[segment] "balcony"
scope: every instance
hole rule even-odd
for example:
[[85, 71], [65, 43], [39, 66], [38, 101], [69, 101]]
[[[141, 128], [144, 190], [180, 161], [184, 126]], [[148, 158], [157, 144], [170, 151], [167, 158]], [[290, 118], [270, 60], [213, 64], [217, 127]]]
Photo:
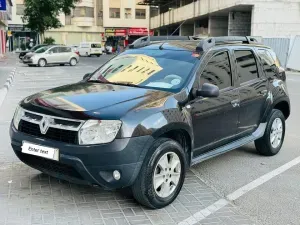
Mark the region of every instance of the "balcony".
[[81, 0], [80, 2], [75, 5], [77, 6], [82, 7], [86, 6], [84, 7], [94, 7], [94, 0]]
[[94, 26], [94, 18], [86, 17], [73, 17], [72, 20], [72, 25], [74, 25], [80, 27], [89, 27]]

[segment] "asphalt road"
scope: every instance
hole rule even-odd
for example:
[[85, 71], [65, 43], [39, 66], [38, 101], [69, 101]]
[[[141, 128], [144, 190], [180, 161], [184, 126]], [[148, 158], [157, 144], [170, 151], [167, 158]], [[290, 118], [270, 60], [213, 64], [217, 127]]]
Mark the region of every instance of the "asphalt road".
[[[249, 145], [202, 163], [192, 168], [197, 177], [190, 172], [184, 187], [177, 201], [166, 209], [154, 212], [141, 208], [130, 200], [121, 197], [110, 192], [102, 192], [92, 189], [86, 189], [83, 193], [81, 188], [74, 187], [73, 185], [61, 183], [44, 176], [36, 175], [37, 171], [30, 170], [24, 165], [20, 165], [10, 146], [10, 140], [8, 134], [9, 124], [18, 101], [33, 93], [61, 85], [79, 81], [85, 73], [92, 72], [108, 60], [111, 56], [89, 58], [81, 57], [80, 62], [76, 67], [64, 66], [54, 66], [43, 68], [28, 67], [10, 60], [4, 67], [0, 66], [0, 87], [12, 68], [17, 66], [17, 73], [12, 87], [0, 110], [0, 140], [0, 224], [25, 224], [106, 224], [176, 224], [192, 214], [227, 196], [238, 189], [300, 156], [299, 132], [300, 121], [298, 117], [300, 108], [300, 74], [294, 74], [288, 73], [288, 89], [290, 94], [292, 110], [291, 115], [287, 122], [287, 128], [285, 140], [282, 150], [276, 157], [264, 157], [257, 154], [253, 144]], [[300, 225], [300, 184], [299, 179], [300, 163], [245, 194], [227, 206], [219, 210], [211, 216], [197, 224], [223, 225], [232, 224], [239, 225], [246, 224], [269, 225]], [[89, 222], [82, 223], [81, 213], [85, 216], [88, 212]], [[49, 195], [35, 193], [39, 190], [43, 190], [48, 193], [49, 188]], [[64, 218], [60, 218], [60, 211], [64, 212]], [[117, 217], [119, 213], [120, 209], [123, 217]], [[26, 215], [27, 209], [30, 215], [30, 219]], [[45, 220], [50, 217], [53, 216], [54, 220]], [[66, 207], [57, 209], [57, 205]], [[44, 213], [42, 209], [50, 209]], [[30, 190], [28, 195], [27, 184]], [[42, 222], [37, 222], [40, 217]], [[72, 215], [76, 215], [75, 219]]]

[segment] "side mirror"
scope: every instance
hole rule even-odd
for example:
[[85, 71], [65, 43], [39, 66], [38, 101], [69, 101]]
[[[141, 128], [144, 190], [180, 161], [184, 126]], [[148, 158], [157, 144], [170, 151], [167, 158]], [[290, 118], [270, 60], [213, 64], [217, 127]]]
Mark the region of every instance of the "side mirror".
[[196, 90], [195, 96], [198, 97], [198, 96], [205, 97], [218, 97], [219, 95], [219, 88], [215, 85], [207, 83], [205, 83], [201, 86], [203, 87], [199, 90]]
[[83, 76], [83, 80], [84, 80], [92, 74], [88, 73]]

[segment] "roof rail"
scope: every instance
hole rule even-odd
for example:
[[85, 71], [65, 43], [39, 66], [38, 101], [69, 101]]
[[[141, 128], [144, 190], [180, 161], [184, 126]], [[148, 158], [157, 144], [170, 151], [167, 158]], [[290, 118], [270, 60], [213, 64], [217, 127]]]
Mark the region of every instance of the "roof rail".
[[131, 49], [135, 48], [139, 48], [144, 47], [154, 42], [164, 41], [173, 40], [194, 40], [195, 38], [191, 36], [144, 36], [146, 37], [142, 37], [134, 41], [132, 44], [131, 44], [127, 46]]
[[199, 52], [205, 51], [214, 46], [217, 44], [226, 43], [238, 43], [247, 44], [258, 43], [258, 40], [257, 42], [256, 38], [248, 36], [225, 36], [221, 37], [212, 37], [201, 40], [197, 46], [196, 51], [201, 51]]

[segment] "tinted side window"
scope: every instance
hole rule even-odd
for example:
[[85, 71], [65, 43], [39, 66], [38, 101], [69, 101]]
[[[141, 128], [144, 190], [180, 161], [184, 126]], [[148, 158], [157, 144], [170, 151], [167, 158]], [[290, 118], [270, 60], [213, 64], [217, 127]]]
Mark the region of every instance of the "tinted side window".
[[275, 52], [272, 50], [268, 49], [267, 51], [271, 56], [275, 62], [275, 65], [278, 67], [282, 66], [281, 65], [281, 63]]
[[239, 51], [235, 51], [235, 55], [237, 63], [238, 74], [240, 78], [240, 83], [244, 83], [248, 81], [254, 80], [254, 79], [258, 78], [258, 71], [256, 62], [255, 57], [252, 51], [244, 50], [237, 50]]
[[60, 47], [60, 52], [64, 53], [68, 52], [71, 52], [71, 48], [67, 47]]
[[277, 64], [276, 63], [275, 60], [274, 60], [268, 51], [261, 49], [259, 49], [258, 52], [260, 58], [263, 66], [263, 68], [268, 78], [269, 77], [274, 75], [274, 73], [272, 67]]
[[210, 83], [215, 85], [219, 87], [220, 90], [232, 86], [232, 76], [230, 63], [228, 53], [226, 52], [222, 52], [212, 57], [209, 61], [205, 69], [201, 75], [200, 80], [201, 85], [204, 83]]
[[60, 51], [59, 52], [59, 47], [55, 47], [50, 50], [50, 51], [54, 53], [59, 53]]

